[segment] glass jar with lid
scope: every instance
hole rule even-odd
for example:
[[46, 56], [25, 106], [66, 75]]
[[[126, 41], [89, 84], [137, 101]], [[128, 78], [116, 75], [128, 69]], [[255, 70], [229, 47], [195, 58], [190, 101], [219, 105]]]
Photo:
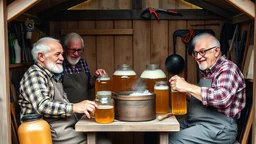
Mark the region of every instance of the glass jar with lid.
[[160, 65], [158, 64], [148, 64], [147, 63], [146, 68], [143, 72], [140, 77], [142, 82], [145, 84], [146, 90], [147, 88], [150, 92], [154, 92], [154, 86], [156, 81], [167, 81], [167, 78], [164, 72], [160, 69]]
[[42, 119], [42, 115], [38, 114], [27, 114], [22, 117], [22, 119], [23, 123], [19, 126], [18, 131], [19, 140], [20, 144], [31, 144], [36, 142], [38, 144], [52, 144], [52, 140], [50, 126], [46, 121]]
[[110, 91], [98, 91], [96, 95], [96, 97], [95, 101], [97, 105], [97, 107], [95, 113], [95, 121], [98, 123], [110, 123], [114, 121], [114, 103], [112, 97], [112, 92]]
[[96, 79], [95, 84], [95, 93], [96, 95], [98, 91], [112, 91], [111, 85], [112, 87], [111, 80], [107, 74], [103, 74], [101, 75]]
[[127, 64], [121, 64], [123, 65], [118, 65], [118, 69], [114, 72], [113, 77], [113, 83], [112, 88], [114, 92], [131, 91], [133, 90], [133, 87], [136, 83], [137, 78], [136, 74], [134, 70], [132, 70], [131, 66]]

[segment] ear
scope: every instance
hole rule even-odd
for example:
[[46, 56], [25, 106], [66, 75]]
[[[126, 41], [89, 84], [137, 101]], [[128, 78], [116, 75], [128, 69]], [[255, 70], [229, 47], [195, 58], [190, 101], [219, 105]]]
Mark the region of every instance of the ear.
[[38, 55], [38, 60], [42, 62], [45, 62], [46, 58], [44, 54], [39, 52]]
[[216, 47], [215, 50], [216, 54], [215, 52], [215, 57], [218, 57], [220, 55], [220, 51], [221, 51], [220, 47]]

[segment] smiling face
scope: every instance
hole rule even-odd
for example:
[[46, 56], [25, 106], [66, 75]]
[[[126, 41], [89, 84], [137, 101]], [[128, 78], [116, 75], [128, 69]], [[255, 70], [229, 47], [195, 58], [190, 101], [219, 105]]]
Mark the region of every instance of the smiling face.
[[[205, 36], [197, 41], [194, 48], [194, 52], [197, 52], [209, 49], [210, 48], [212, 48], [212, 49], [204, 52], [206, 53], [202, 55], [199, 53], [195, 54], [195, 60], [196, 60], [198, 64], [200, 69], [202, 70], [206, 70], [210, 68], [213, 64], [215, 64], [218, 59], [219, 59], [221, 54], [220, 53], [220, 47], [213, 45], [212, 41], [214, 40], [214, 37], [210, 36]], [[211, 47], [216, 47], [214, 48]]]
[[67, 61], [72, 65], [76, 65], [81, 58], [81, 55], [83, 51], [82, 42], [80, 38], [76, 38], [78, 39], [74, 39], [70, 40], [65, 50], [66, 54]]
[[49, 47], [50, 47], [49, 51], [45, 54], [46, 53], [40, 52], [38, 53], [38, 57], [39, 61], [38, 62], [50, 71], [54, 73], [59, 73], [63, 72], [63, 68], [62, 64], [64, 59], [62, 55], [63, 53], [63, 49], [60, 43], [59, 43], [55, 41], [48, 40], [47, 42]]

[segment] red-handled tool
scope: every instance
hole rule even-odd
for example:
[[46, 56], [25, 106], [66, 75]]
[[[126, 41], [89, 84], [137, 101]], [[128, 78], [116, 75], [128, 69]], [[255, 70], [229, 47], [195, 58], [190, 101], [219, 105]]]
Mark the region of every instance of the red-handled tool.
[[167, 14], [176, 15], [182, 16], [181, 14], [173, 10], [169, 9], [165, 9], [155, 8], [150, 7], [146, 9], [141, 13], [140, 17], [143, 18], [147, 19], [151, 19], [152, 15], [154, 15], [158, 21], [160, 19], [157, 12], [162, 12]]

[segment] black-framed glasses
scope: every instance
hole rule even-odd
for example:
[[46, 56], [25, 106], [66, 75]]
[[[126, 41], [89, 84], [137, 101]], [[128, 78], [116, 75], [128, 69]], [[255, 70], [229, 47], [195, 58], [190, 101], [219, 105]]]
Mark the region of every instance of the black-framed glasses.
[[201, 50], [197, 52], [198, 51], [193, 51], [192, 54], [193, 57], [197, 57], [198, 53], [199, 54], [202, 56], [204, 56], [206, 53], [208, 51], [217, 47], [218, 46], [216, 46], [203, 50]]
[[68, 48], [67, 46], [67, 50], [72, 53], [79, 52], [77, 53], [81, 53], [85, 50], [82, 48], [75, 49], [73, 48]]

